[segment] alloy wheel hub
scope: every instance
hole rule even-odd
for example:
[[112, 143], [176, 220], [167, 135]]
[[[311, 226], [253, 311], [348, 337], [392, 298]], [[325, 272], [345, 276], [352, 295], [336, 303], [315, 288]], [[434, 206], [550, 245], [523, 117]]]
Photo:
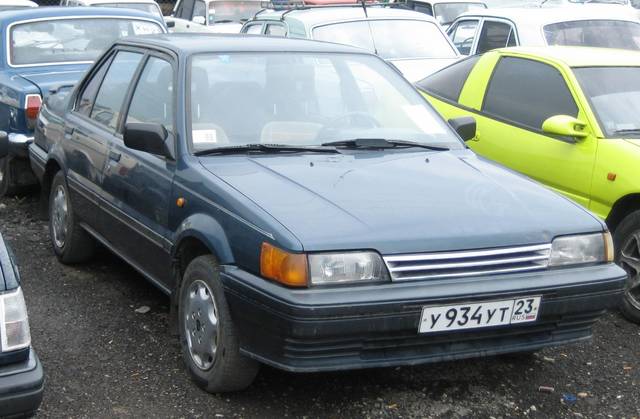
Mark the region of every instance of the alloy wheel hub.
[[58, 186], [55, 192], [53, 202], [53, 210], [51, 215], [51, 219], [53, 230], [54, 241], [57, 247], [60, 248], [64, 247], [66, 241], [67, 229], [68, 207], [66, 194], [64, 189], [62, 186]]
[[636, 309], [640, 310], [640, 231], [636, 231], [631, 236], [627, 242], [622, 247], [620, 258], [620, 264], [627, 272], [629, 276], [627, 281], [626, 292], [629, 301]]
[[218, 323], [217, 310], [213, 296], [209, 287], [204, 281], [196, 280], [190, 286], [186, 295], [184, 315], [184, 327], [187, 343], [191, 358], [197, 367], [202, 370], [209, 370], [213, 365], [217, 349], [218, 341]]

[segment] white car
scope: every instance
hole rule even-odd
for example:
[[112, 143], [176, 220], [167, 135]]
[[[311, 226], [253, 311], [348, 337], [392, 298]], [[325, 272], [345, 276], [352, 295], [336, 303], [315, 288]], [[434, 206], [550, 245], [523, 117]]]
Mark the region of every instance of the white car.
[[457, 61], [460, 57], [456, 49], [434, 18], [423, 13], [392, 7], [385, 7], [378, 5], [367, 6], [365, 2], [365, 6], [356, 4], [327, 7], [296, 6], [288, 10], [270, 10], [259, 13], [242, 27], [242, 33], [312, 39], [349, 45], [365, 49], [378, 55], [398, 68], [408, 81], [415, 82]]
[[[477, 9], [487, 9], [487, 4], [481, 1], [475, 0], [405, 0], [398, 0], [398, 4], [403, 4], [406, 8], [432, 16], [446, 29], [457, 17], [463, 13]], [[390, 3], [395, 3], [395, 0]]]
[[154, 0], [61, 0], [60, 6], [82, 6], [109, 7], [133, 9], [142, 11], [157, 15], [157, 16], [164, 17], [158, 3]]
[[0, 3], [0, 11], [16, 10], [34, 7], [38, 7], [38, 4], [32, 1], [28, 0], [5, 0]]
[[243, 23], [250, 19], [263, 8], [261, 0], [178, 0], [171, 16], [165, 18], [168, 27], [171, 32], [204, 32], [227, 33], [239, 33], [243, 25]]
[[627, 8], [595, 5], [587, 7], [531, 8], [514, 8], [490, 9], [465, 13], [460, 16], [452, 23], [447, 32], [452, 41], [462, 55], [475, 55], [494, 49], [512, 46], [542, 46], [553, 45], [606, 47], [639, 50], [640, 46], [640, 23]]

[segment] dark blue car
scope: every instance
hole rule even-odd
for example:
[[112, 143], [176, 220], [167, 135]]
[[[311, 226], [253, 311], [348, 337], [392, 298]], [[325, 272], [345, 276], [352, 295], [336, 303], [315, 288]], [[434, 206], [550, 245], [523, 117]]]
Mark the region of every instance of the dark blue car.
[[173, 34], [119, 41], [101, 58], [73, 91], [62, 91], [45, 101], [29, 156], [48, 202], [52, 247], [63, 264], [88, 260], [97, 242], [109, 248], [170, 296], [186, 365], [197, 383], [209, 392], [240, 390], [252, 383], [260, 363], [299, 372], [407, 365], [536, 349], [590, 338], [592, 323], [608, 308], [619, 304], [626, 274], [614, 264], [611, 237], [603, 223], [584, 209], [535, 183], [476, 156], [461, 140], [475, 137], [475, 123], [467, 117], [445, 123], [403, 77], [383, 60], [360, 49], [314, 41], [260, 37]]
[[46, 7], [4, 12], [0, 13], [0, 130], [8, 132], [10, 148], [8, 157], [0, 159], [0, 196], [17, 192], [19, 188], [36, 183], [28, 162], [28, 145], [33, 139], [33, 133], [38, 113], [43, 99], [60, 86], [75, 84], [95, 59], [119, 37], [139, 34], [167, 32], [163, 20], [154, 15], [127, 9], [93, 8], [72, 8]]

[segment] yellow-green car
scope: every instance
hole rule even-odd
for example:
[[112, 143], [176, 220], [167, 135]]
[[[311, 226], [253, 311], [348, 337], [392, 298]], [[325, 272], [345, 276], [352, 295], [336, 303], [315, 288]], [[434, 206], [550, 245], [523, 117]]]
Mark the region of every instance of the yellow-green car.
[[417, 83], [418, 88], [446, 119], [471, 115], [477, 120], [477, 136], [466, 143], [477, 153], [535, 179], [586, 207], [605, 220], [613, 234], [617, 260], [630, 274], [622, 312], [633, 321], [640, 322], [640, 53], [630, 51], [576, 47], [548, 47], [544, 48], [512, 48], [497, 50], [458, 62]]

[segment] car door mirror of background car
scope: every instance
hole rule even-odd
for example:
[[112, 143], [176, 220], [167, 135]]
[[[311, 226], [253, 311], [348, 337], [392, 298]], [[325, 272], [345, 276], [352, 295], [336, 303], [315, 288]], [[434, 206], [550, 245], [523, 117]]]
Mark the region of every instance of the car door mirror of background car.
[[150, 123], [126, 123], [124, 131], [123, 138], [125, 146], [129, 148], [168, 158], [173, 159], [173, 154], [167, 140], [169, 135], [166, 129], [162, 124]]
[[464, 117], [460, 117], [447, 120], [449, 124], [458, 134], [465, 142], [473, 139], [476, 135], [476, 122], [474, 118], [469, 116]]
[[542, 129], [545, 133], [569, 137], [576, 139], [586, 138], [588, 134], [585, 130], [586, 128], [586, 123], [574, 117], [566, 115], [555, 115], [545, 120], [542, 125]]
[[9, 145], [8, 136], [6, 132], [2, 131], [0, 131], [0, 158], [2, 158], [6, 157], [9, 153]]
[[169, 20], [165, 22], [168, 29], [169, 28], [174, 28], [176, 23], [176, 22], [172, 20]]

